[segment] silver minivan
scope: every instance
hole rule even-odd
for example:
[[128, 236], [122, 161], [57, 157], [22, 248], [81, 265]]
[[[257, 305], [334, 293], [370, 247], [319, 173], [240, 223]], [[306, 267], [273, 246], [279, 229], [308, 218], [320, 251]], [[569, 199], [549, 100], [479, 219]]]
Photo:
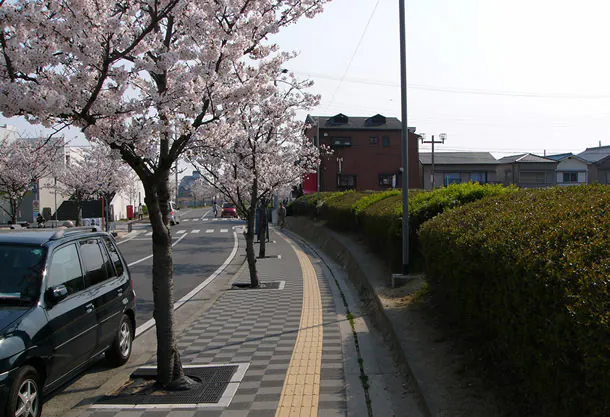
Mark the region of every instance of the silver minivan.
[[169, 215], [169, 219], [170, 225], [175, 225], [180, 223], [180, 212], [175, 202], [171, 201], [169, 203], [169, 210], [170, 208]]

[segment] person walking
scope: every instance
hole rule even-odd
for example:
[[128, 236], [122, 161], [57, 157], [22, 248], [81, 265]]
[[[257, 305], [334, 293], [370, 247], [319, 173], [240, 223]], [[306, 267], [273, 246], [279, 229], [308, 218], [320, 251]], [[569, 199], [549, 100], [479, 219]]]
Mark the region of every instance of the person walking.
[[219, 208], [217, 203], [215, 201], [213, 207], [214, 217], [216, 218], [218, 216], [218, 212]]
[[278, 211], [278, 220], [280, 227], [280, 229], [283, 229], [285, 224], [286, 212], [286, 208], [285, 208], [283, 203], [280, 203]]

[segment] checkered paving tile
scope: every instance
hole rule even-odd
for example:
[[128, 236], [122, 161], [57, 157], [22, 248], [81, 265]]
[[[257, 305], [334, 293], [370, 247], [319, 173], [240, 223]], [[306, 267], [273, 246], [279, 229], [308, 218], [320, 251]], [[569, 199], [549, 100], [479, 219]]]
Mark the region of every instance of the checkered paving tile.
[[[210, 310], [193, 322], [187, 331], [179, 337], [177, 343], [182, 355], [183, 364], [239, 363], [247, 361], [250, 365], [229, 406], [223, 409], [126, 410], [115, 411], [91, 409], [82, 416], [93, 417], [274, 417], [297, 336], [300, 322], [303, 299], [303, 280], [297, 256], [281, 237], [274, 236], [276, 244], [268, 246], [268, 255], [280, 254], [282, 259], [272, 258], [258, 260], [257, 267], [260, 281], [286, 280], [284, 290], [251, 290], [227, 291]], [[333, 278], [313, 254], [303, 247], [312, 261], [319, 283], [323, 314], [323, 340], [318, 417], [346, 417], [347, 412], [341, 339], [334, 302], [330, 288]], [[237, 281], [246, 283], [250, 278], [246, 267]]]

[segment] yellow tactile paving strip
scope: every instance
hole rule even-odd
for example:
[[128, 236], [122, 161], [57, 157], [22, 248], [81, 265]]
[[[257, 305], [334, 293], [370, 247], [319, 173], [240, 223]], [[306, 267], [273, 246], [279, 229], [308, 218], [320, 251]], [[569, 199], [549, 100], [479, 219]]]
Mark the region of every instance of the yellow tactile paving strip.
[[304, 290], [302, 311], [299, 330], [291, 359], [275, 416], [280, 417], [318, 417], [318, 412], [320, 381], [320, 375], [323, 341], [323, 328], [322, 323], [323, 317], [321, 297], [317, 279], [313, 266], [309, 259], [301, 249], [288, 240], [288, 242], [296, 253], [302, 270]]

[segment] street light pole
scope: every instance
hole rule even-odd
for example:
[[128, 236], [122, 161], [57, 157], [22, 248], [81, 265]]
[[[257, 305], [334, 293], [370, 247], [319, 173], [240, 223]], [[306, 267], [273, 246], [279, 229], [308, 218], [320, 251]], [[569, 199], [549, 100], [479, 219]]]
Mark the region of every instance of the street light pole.
[[402, 227], [402, 274], [409, 274], [409, 224], [408, 201], [408, 133], [407, 110], [407, 82], [406, 73], [407, 69], [406, 64], [406, 33], [405, 10], [405, 4], [404, 0], [399, 0], [399, 20], [400, 42], [401, 81], [401, 111], [402, 127], [401, 131], [402, 147], [402, 165], [403, 169], [402, 176], [402, 202], [403, 206]]

